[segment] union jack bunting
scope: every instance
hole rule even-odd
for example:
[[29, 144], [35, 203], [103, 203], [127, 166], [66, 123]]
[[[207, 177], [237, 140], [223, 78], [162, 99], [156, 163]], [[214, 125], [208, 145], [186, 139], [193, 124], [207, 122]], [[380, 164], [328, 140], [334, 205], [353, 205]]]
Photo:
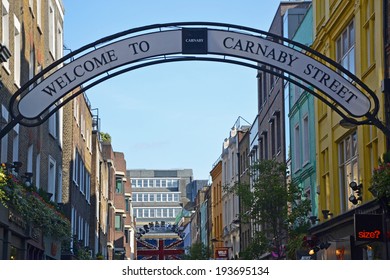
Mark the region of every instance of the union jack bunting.
[[137, 241], [137, 260], [176, 260], [180, 259], [184, 253], [184, 245], [183, 240], [179, 239], [141, 239]]

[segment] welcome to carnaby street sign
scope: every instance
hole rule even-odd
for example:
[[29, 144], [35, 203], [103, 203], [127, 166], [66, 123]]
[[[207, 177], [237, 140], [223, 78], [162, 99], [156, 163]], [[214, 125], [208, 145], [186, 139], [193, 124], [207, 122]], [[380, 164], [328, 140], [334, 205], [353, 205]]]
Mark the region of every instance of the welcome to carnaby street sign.
[[[26, 125], [23, 120], [36, 120], [38, 125], [47, 119], [48, 109], [54, 107], [54, 111], [63, 105], [58, 102], [74, 89], [94, 80], [102, 81], [116, 75], [115, 71], [129, 65], [136, 65], [120, 71], [127, 71], [146, 66], [163, 62], [186, 60], [202, 60], [234, 63], [270, 72], [288, 79], [283, 72], [295, 77], [306, 84], [299, 84], [304, 88], [309, 85], [321, 92], [333, 102], [331, 103], [313, 90], [310, 91], [325, 102], [344, 117], [347, 115], [355, 117], [373, 117], [378, 112], [379, 102], [375, 94], [356, 77], [335, 62], [303, 45], [266, 32], [246, 27], [219, 23], [188, 23], [184, 22], [152, 25], [133, 29], [106, 37], [69, 54], [45, 69], [31, 80], [12, 96], [9, 108], [14, 120]], [[39, 83], [30, 89], [39, 79]], [[342, 113], [338, 108], [344, 109]]]

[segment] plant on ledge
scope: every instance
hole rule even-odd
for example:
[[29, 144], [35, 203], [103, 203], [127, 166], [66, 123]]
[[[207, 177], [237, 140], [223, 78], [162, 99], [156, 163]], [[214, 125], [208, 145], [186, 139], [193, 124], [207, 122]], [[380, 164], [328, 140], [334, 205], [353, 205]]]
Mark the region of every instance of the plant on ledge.
[[12, 174], [4, 170], [4, 166], [0, 166], [0, 203], [6, 207], [17, 211], [20, 216], [24, 218], [26, 222], [36, 228], [39, 228], [43, 230], [45, 235], [60, 241], [70, 238], [70, 222], [63, 214], [58, 211], [58, 206], [54, 203], [44, 199], [36, 190], [34, 187], [27, 187]]
[[372, 194], [381, 201], [387, 204], [387, 206], [390, 206], [390, 153], [388, 152], [384, 154], [382, 159], [379, 159], [379, 163], [378, 167], [374, 169], [373, 175], [371, 179], [371, 186], [369, 189]]

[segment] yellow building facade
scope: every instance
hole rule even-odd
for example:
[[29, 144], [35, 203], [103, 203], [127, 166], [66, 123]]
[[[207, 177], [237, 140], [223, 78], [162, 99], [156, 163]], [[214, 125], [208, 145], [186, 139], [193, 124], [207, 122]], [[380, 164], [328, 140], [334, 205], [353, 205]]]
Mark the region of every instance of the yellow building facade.
[[219, 160], [212, 169], [210, 173], [212, 181], [211, 190], [211, 219], [212, 223], [211, 234], [211, 240], [213, 248], [215, 258], [218, 258], [217, 254], [219, 249], [222, 249], [224, 245], [223, 240], [222, 213], [222, 162], [223, 161]]
[[[315, 103], [316, 125], [316, 142], [317, 188], [320, 223], [313, 228], [312, 232], [317, 234], [333, 244], [328, 253], [323, 252], [321, 258], [333, 259], [340, 258], [335, 254], [343, 248], [343, 259], [365, 258], [367, 253], [363, 247], [354, 248], [361, 245], [353, 241], [354, 234], [353, 230], [354, 216], [358, 209], [369, 209], [368, 205], [373, 203], [373, 197], [368, 190], [373, 170], [378, 164], [378, 160], [386, 150], [386, 138], [383, 132], [374, 126], [362, 125], [352, 128], [345, 128], [340, 125], [341, 116], [320, 100], [316, 98]], [[365, 83], [379, 98], [380, 108], [377, 116], [381, 122], [385, 122], [384, 105], [384, 95], [381, 91], [381, 82], [384, 78], [383, 8], [383, 0], [313, 0], [314, 41], [312, 48], [337, 62]], [[350, 187], [351, 182], [361, 185], [362, 196], [359, 200], [359, 194]], [[348, 230], [336, 232], [336, 219], [339, 226], [343, 223]]]

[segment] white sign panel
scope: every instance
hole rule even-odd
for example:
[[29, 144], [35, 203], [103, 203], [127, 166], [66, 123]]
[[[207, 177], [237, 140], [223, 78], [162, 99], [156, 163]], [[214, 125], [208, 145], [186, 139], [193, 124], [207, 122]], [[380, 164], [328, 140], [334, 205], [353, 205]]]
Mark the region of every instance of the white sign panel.
[[147, 58], [180, 53], [207, 53], [238, 57], [261, 63], [265, 63], [283, 70], [296, 76], [317, 88], [337, 103], [352, 115], [356, 117], [364, 116], [370, 109], [370, 99], [342, 76], [325, 65], [300, 52], [278, 43], [262, 38], [230, 31], [199, 29], [183, 29], [146, 34], [122, 40], [97, 49], [67, 64], [46, 78], [21, 99], [18, 106], [20, 114], [25, 118], [30, 119], [36, 118], [58, 100], [75, 88], [95, 77], [112, 69]]
[[243, 34], [225, 31], [208, 30], [208, 53], [228, 55], [249, 59], [261, 63], [265, 63], [272, 65], [288, 72], [311, 84], [335, 101], [354, 116], [364, 116], [370, 109], [370, 101], [363, 93], [342, 76], [325, 65], [298, 51], [292, 49], [284, 45], [261, 38]]
[[58, 100], [65, 95], [78, 86], [95, 77], [109, 70], [140, 60], [161, 55], [180, 53], [182, 44], [181, 37], [181, 30], [170, 31], [153, 33], [130, 38], [102, 47], [83, 56], [71, 62], [58, 70], [40, 83], [21, 99], [19, 103], [19, 112], [24, 118], [32, 119], [37, 117]]

